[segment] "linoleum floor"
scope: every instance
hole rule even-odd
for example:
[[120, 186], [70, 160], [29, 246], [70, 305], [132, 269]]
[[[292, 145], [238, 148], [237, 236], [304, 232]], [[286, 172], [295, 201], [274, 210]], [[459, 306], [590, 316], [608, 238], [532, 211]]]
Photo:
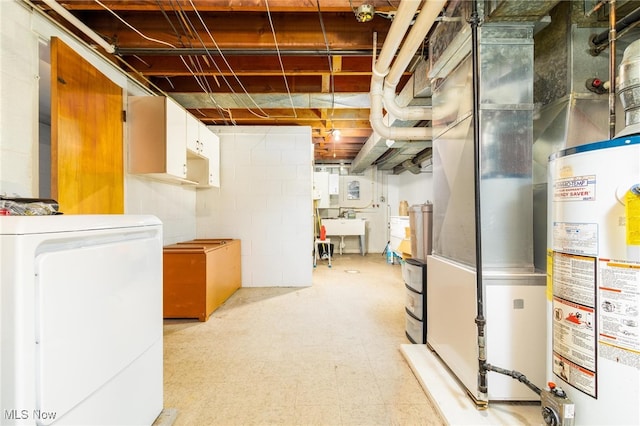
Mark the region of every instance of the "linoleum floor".
[[440, 425], [444, 423], [421, 387], [400, 351], [400, 345], [408, 343], [405, 333], [405, 289], [400, 266], [387, 264], [381, 255], [335, 254], [331, 268], [322, 260], [314, 270], [312, 287], [270, 288], [241, 288], [205, 322], [190, 320], [164, 320], [164, 376], [165, 408], [177, 409], [176, 426], [192, 425]]

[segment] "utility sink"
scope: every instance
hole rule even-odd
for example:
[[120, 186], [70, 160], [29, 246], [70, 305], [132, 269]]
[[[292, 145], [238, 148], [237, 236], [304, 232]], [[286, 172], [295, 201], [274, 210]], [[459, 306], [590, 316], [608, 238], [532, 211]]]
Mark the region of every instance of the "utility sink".
[[350, 235], [365, 235], [365, 228], [366, 220], [362, 219], [322, 219], [322, 223], [325, 227], [327, 235], [343, 236]]
[[341, 241], [339, 246], [340, 254], [342, 254], [342, 249], [344, 246], [344, 236], [360, 236], [360, 249], [363, 256], [365, 255], [365, 230], [366, 220], [361, 218], [353, 219], [346, 219], [340, 218], [338, 219], [322, 219], [322, 225], [325, 225], [326, 235], [341, 236]]

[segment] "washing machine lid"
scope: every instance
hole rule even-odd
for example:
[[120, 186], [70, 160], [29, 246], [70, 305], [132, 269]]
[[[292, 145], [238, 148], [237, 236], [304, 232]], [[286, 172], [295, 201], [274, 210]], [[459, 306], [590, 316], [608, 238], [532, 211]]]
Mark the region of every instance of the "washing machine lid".
[[39, 234], [96, 230], [107, 229], [140, 227], [161, 225], [161, 221], [157, 217], [150, 215], [52, 215], [50, 216], [4, 216], [0, 217], [0, 235], [20, 235]]

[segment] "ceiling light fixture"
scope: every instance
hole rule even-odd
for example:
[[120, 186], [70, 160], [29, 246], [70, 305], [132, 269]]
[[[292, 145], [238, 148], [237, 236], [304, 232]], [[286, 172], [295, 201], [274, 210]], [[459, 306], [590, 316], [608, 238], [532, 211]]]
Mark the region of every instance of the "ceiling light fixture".
[[332, 129], [330, 133], [331, 133], [332, 137], [334, 140], [335, 141], [339, 141], [341, 136], [341, 134], [340, 130], [336, 129]]
[[372, 20], [375, 12], [374, 6], [370, 4], [364, 4], [360, 5], [357, 9], [355, 13], [357, 21], [361, 23], [367, 22]]

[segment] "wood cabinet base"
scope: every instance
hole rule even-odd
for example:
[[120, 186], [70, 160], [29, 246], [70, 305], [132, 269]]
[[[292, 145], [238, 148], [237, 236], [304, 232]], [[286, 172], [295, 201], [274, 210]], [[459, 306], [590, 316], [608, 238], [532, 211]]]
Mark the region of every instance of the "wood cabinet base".
[[240, 240], [226, 239], [209, 239], [188, 241], [164, 247], [163, 254], [163, 291], [164, 295], [163, 304], [163, 310], [164, 318], [196, 318], [201, 321], [206, 321], [214, 310], [225, 302], [241, 285], [241, 249]]

